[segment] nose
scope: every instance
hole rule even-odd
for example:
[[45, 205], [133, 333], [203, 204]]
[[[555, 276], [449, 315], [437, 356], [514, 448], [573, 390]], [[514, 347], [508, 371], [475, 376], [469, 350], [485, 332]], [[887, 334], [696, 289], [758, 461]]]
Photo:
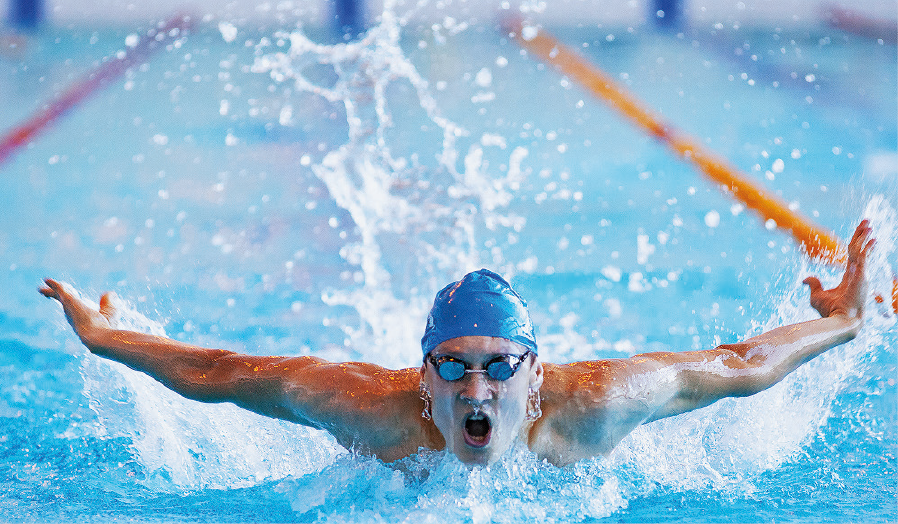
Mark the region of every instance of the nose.
[[491, 399], [493, 395], [492, 389], [488, 381], [485, 373], [468, 373], [462, 380], [462, 388], [460, 392], [460, 398], [465, 401], [474, 405], [479, 405]]

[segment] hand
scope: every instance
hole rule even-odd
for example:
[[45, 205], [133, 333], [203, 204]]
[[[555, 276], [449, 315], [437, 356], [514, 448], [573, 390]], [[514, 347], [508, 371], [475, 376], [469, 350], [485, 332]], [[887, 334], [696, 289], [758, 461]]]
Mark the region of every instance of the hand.
[[99, 311], [94, 309], [66, 289], [63, 284], [51, 279], [45, 279], [45, 286], [39, 287], [39, 292], [49, 298], [56, 299], [62, 304], [67, 320], [81, 339], [90, 347], [86, 340], [99, 331], [112, 329], [112, 322], [116, 314], [115, 307], [111, 304], [112, 293], [106, 293], [101, 297]]
[[875, 243], [875, 239], [868, 239], [872, 231], [867, 220], [863, 220], [856, 229], [848, 247], [848, 260], [846, 269], [841, 282], [837, 287], [829, 290], [824, 290], [819, 280], [812, 276], [805, 279], [804, 283], [810, 287], [810, 305], [824, 317], [840, 314], [856, 318], [861, 318], [866, 294], [866, 283], [864, 275], [864, 270], [867, 256]]

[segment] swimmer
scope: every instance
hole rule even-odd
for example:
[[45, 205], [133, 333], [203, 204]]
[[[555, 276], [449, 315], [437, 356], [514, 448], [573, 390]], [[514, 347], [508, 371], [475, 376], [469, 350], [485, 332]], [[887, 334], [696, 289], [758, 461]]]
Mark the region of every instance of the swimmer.
[[283, 419], [330, 432], [342, 446], [391, 462], [424, 449], [447, 450], [469, 465], [487, 465], [496, 461], [518, 440], [539, 457], [559, 466], [608, 453], [636, 426], [707, 406], [722, 398], [748, 396], [771, 387], [796, 368], [829, 349], [855, 338], [862, 326], [866, 288], [864, 270], [867, 257], [875, 241], [866, 219], [857, 228], [849, 244], [847, 268], [839, 286], [825, 291], [817, 278], [809, 276], [810, 304], [823, 318], [777, 328], [742, 342], [701, 351], [646, 353], [623, 359], [598, 360], [559, 365], [541, 362], [526, 304], [501, 276], [486, 270], [470, 273], [442, 290], [435, 299], [422, 340], [423, 362], [420, 368], [392, 370], [364, 362], [331, 363], [317, 357], [275, 357], [243, 355], [229, 351], [199, 347], [158, 336], [114, 329], [115, 310], [108, 293], [101, 297], [99, 311], [88, 306], [58, 282], [48, 279], [39, 292], [60, 302], [71, 326], [89, 351], [145, 373], [185, 397], [204, 402], [230, 402], [262, 415]]

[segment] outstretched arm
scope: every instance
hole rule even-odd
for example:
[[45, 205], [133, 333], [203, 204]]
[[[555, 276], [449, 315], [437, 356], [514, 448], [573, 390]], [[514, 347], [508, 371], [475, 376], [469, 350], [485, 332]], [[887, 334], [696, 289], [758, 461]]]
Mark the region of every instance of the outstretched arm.
[[260, 414], [300, 422], [296, 414], [285, 408], [283, 399], [284, 381], [290, 368], [296, 369], [316, 363], [318, 359], [301, 358], [265, 357], [238, 354], [230, 351], [199, 347], [163, 337], [131, 331], [115, 329], [113, 323], [116, 313], [110, 292], [101, 297], [99, 310], [92, 308], [60, 283], [48, 278], [39, 290], [44, 295], [61, 303], [68, 321], [85, 346], [94, 354], [119, 362], [133, 369], [146, 373], [169, 388], [188, 398], [205, 402], [218, 402], [229, 401]]
[[245, 355], [224, 350], [203, 348], [163, 337], [113, 328], [112, 322], [116, 313], [109, 293], [101, 297], [99, 310], [92, 308], [56, 281], [47, 279], [39, 292], [62, 303], [67, 319], [81, 340], [92, 353], [114, 360], [138, 371], [144, 372], [184, 397], [204, 402], [230, 402], [256, 413], [330, 431], [342, 445], [374, 453], [384, 460], [392, 460], [416, 451], [422, 445], [438, 446], [439, 436], [420, 423], [420, 402], [417, 391], [419, 370], [409, 369], [395, 371], [364, 363], [331, 363], [315, 357], [276, 357]]
[[810, 304], [823, 318], [777, 328], [739, 343], [720, 346], [712, 350], [657, 355], [658, 364], [677, 368], [676, 394], [659, 408], [648, 420], [654, 420], [706, 406], [721, 398], [732, 396], [747, 396], [771, 387], [801, 365], [828, 350], [855, 338], [863, 324], [863, 312], [866, 295], [865, 267], [866, 259], [875, 242], [868, 221], [864, 220], [857, 227], [848, 247], [848, 261], [841, 283], [835, 288], [825, 291], [816, 277], [809, 277], [803, 282], [810, 287]]
[[[860, 330], [866, 292], [864, 269], [867, 256], [874, 243], [868, 221], [863, 221], [856, 230], [848, 248], [848, 264], [841, 283], [834, 289], [824, 290], [815, 277], [804, 280], [811, 288], [811, 304], [824, 318], [777, 328], [739, 343], [725, 345], [706, 351], [646, 353], [626, 359], [583, 362], [562, 366], [545, 365], [546, 379], [542, 388], [545, 418], [537, 426], [537, 431], [552, 438], [544, 438], [548, 455], [561, 452], [554, 460], [563, 463], [600, 453], [607, 453], [637, 425], [704, 407], [722, 398], [751, 395], [771, 387], [802, 364], [831, 348], [853, 339]], [[553, 439], [567, 444], [565, 450], [548, 443]]]

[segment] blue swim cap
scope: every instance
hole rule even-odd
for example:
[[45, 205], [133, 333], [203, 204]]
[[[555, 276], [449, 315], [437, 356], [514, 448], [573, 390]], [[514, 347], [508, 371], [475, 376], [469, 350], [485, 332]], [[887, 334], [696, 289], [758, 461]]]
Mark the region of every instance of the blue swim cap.
[[463, 336], [483, 336], [503, 338], [518, 343], [536, 353], [537, 347], [532, 324], [525, 302], [510, 286], [508, 282], [495, 273], [485, 269], [466, 274], [461, 280], [447, 286], [437, 294], [434, 303], [427, 320], [427, 326], [422, 341], [422, 349], [425, 357], [438, 345], [444, 341]]

